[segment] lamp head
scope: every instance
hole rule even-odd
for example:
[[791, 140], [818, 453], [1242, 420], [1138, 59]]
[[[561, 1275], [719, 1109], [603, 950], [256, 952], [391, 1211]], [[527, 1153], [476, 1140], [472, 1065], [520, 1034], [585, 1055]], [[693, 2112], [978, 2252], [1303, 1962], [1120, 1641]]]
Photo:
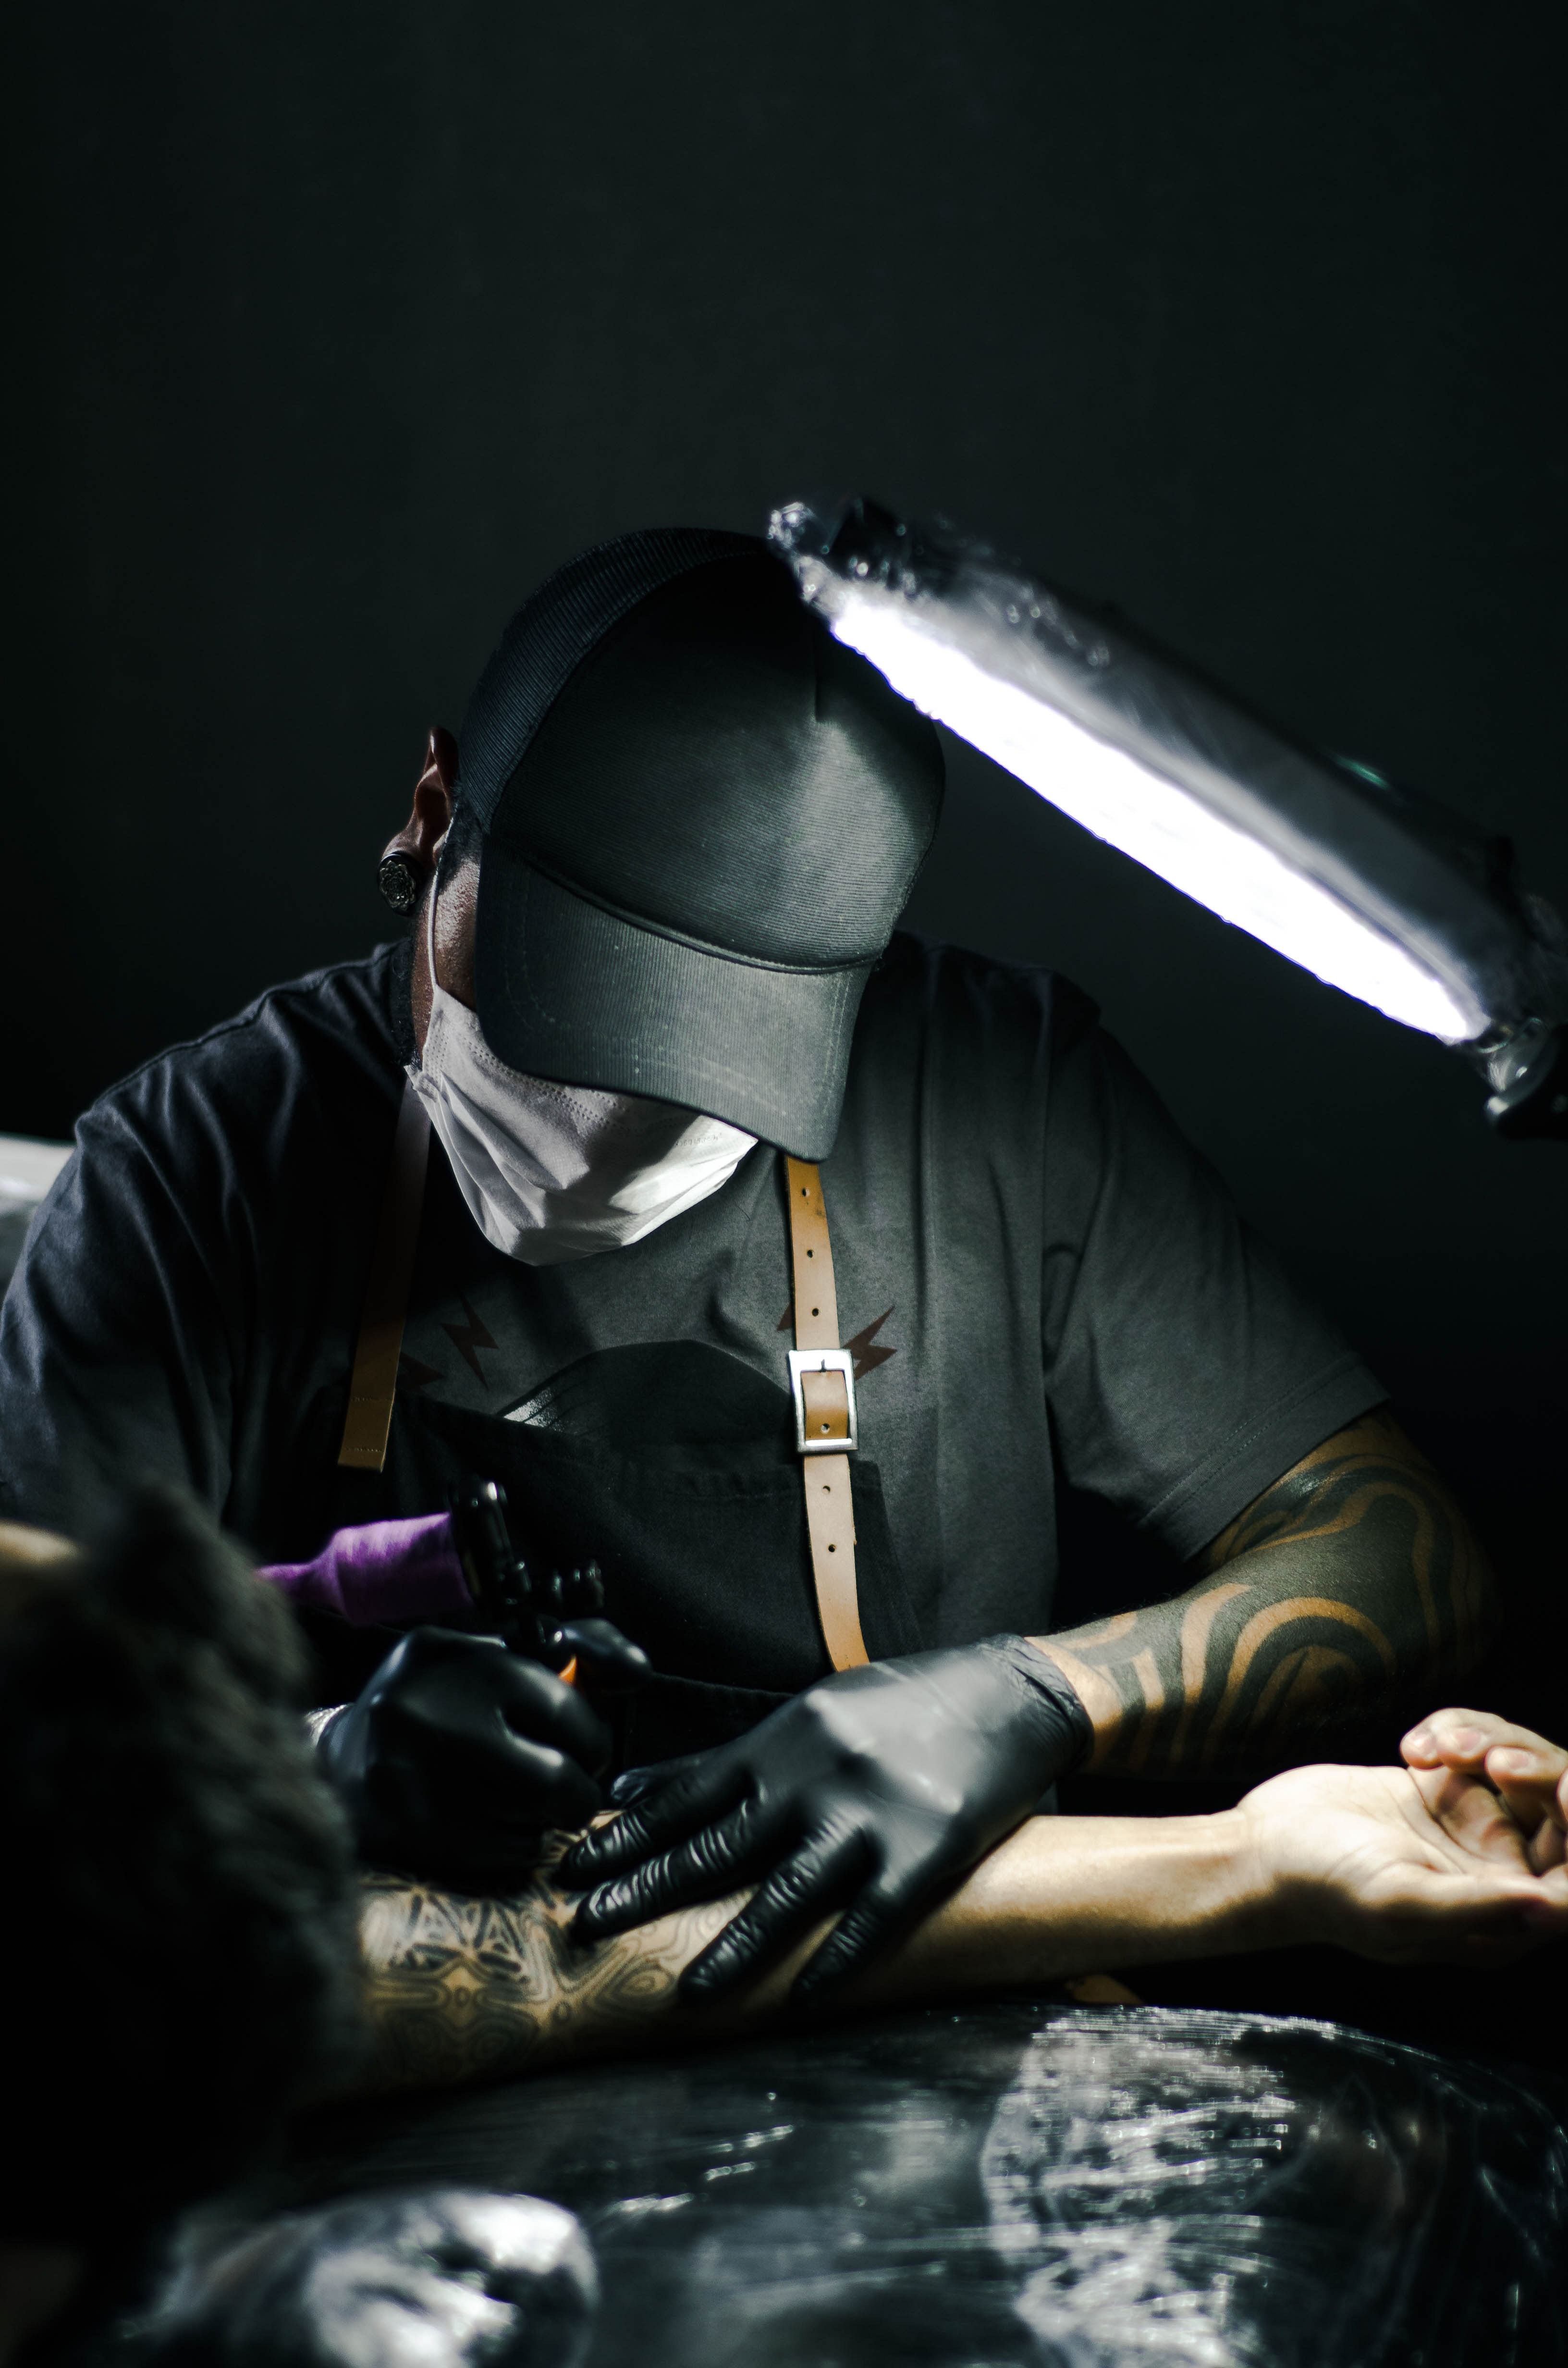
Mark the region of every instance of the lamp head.
[[949, 529], [915, 526], [861, 498], [832, 506], [793, 502], [774, 514], [769, 537], [793, 569], [802, 598], [905, 698], [993, 757], [1079, 824], [1330, 985], [1473, 1056], [1494, 1087], [1488, 1113], [1505, 1133], [1568, 1133], [1557, 1024], [1568, 1011], [1568, 937], [1551, 909], [1518, 888], [1509, 845], [1368, 768], [1307, 748], [1108, 612], [1072, 598], [1023, 566]]

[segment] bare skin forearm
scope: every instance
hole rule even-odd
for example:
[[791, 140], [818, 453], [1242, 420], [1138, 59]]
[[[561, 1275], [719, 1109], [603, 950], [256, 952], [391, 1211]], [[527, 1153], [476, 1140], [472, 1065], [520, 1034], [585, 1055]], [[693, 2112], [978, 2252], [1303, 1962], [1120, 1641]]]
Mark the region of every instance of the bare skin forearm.
[[[507, 2077], [619, 2049], [714, 2040], [779, 2015], [793, 1975], [826, 1928], [815, 1931], [734, 2009], [682, 2008], [676, 1992], [679, 1974], [737, 1909], [741, 1897], [694, 1907], [610, 1941], [582, 1947], [568, 1933], [575, 1906], [541, 1873], [515, 1899], [482, 1900], [379, 1875], [365, 1878], [360, 1939], [375, 2060], [367, 2085], [381, 2089], [417, 2088]], [[960, 1889], [853, 1990], [855, 2004], [891, 2003], [1057, 1980], [1101, 1968], [1269, 1945], [1270, 1937], [1239, 1816], [1162, 1819], [1034, 1818], [977, 1867]]]
[[1474, 1664], [1491, 1622], [1493, 1579], [1483, 1550], [1445, 1486], [1388, 1416], [1376, 1413], [1334, 1436], [1257, 1499], [1200, 1557], [1201, 1578], [1176, 1599], [1035, 1642], [1055, 1660], [1083, 1699], [1096, 1730], [1091, 1768], [1108, 1772], [1177, 1778], [1267, 1759], [1298, 1738], [1312, 1738], [1419, 1683], [1435, 1687]]

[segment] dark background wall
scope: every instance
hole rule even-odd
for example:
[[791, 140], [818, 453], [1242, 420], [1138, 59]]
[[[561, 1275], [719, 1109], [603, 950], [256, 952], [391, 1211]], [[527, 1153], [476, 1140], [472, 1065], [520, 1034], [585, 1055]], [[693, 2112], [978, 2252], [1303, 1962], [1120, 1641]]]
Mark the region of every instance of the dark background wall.
[[[17, 534], [6, 759], [4, 1129], [61, 1134], [93, 1092], [148, 1052], [223, 1016], [271, 979], [368, 946], [384, 928], [373, 859], [403, 814], [427, 723], [451, 722], [503, 617], [539, 575], [585, 541], [655, 519], [760, 528], [773, 501], [811, 486], [851, 486], [983, 529], [1125, 609], [1311, 738], [1376, 760], [1517, 838], [1530, 882], [1568, 907], [1562, 716], [1561, 11], [1371, 0], [1104, 0], [1091, 10], [1026, 0], [703, 0], [544, 8], [495, 0], [28, 5], [17, 11], [7, 130], [21, 410], [6, 460]], [[948, 821], [914, 907], [922, 926], [1062, 966], [1092, 990], [1192, 1132], [1377, 1361], [1544, 1596], [1557, 1582], [1568, 1154], [1494, 1144], [1461, 1064], [1294, 973], [1074, 832], [1006, 778], [958, 750]]]

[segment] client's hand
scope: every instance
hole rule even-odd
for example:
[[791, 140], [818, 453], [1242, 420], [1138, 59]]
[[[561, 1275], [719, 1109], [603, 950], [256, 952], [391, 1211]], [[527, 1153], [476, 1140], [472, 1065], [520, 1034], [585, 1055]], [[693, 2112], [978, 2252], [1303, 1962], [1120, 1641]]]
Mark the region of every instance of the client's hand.
[[[361, 1858], [370, 1866], [418, 1875], [472, 1892], [506, 1889], [538, 1865], [547, 1832], [582, 1830], [604, 1803], [597, 1779], [611, 1755], [610, 1733], [583, 1694], [540, 1664], [517, 1657], [497, 1641], [426, 1626], [405, 1637], [375, 1672], [357, 1700], [333, 1714], [317, 1736], [318, 1762], [349, 1812]], [[608, 1623], [596, 1618], [567, 1627], [583, 1675], [604, 1691], [623, 1690], [646, 1671], [646, 1660]]]
[[1528, 1861], [1537, 1872], [1562, 1864], [1568, 1854], [1568, 1751], [1523, 1727], [1489, 1713], [1450, 1707], [1435, 1713], [1406, 1735], [1400, 1748], [1408, 1766], [1424, 1771], [1442, 1768], [1484, 1780], [1501, 1796], [1526, 1839]]
[[1505, 1804], [1483, 1782], [1441, 1765], [1429, 1770], [1320, 1766], [1290, 1770], [1253, 1790], [1241, 1804], [1259, 1861], [1259, 1894], [1269, 1902], [1270, 1938], [1278, 1942], [1330, 1941], [1386, 1963], [1444, 1962], [1487, 1965], [1506, 1964], [1545, 1939], [1568, 1932], [1568, 1868], [1537, 1873], [1530, 1865], [1525, 1837]]

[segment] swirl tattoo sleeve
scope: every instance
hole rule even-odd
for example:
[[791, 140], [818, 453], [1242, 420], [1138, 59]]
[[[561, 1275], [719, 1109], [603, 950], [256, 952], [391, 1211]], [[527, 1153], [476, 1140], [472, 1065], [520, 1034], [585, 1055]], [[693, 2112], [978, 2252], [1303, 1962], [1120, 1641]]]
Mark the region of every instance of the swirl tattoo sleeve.
[[1071, 1679], [1093, 1718], [1097, 1736], [1091, 1767], [1110, 1773], [1187, 1777], [1270, 1758], [1300, 1739], [1468, 1669], [1479, 1656], [1492, 1616], [1493, 1578], [1482, 1548], [1438, 1476], [1387, 1414], [1376, 1413], [1336, 1433], [1260, 1496], [1198, 1557], [1199, 1581], [1176, 1599], [1038, 1641]]

